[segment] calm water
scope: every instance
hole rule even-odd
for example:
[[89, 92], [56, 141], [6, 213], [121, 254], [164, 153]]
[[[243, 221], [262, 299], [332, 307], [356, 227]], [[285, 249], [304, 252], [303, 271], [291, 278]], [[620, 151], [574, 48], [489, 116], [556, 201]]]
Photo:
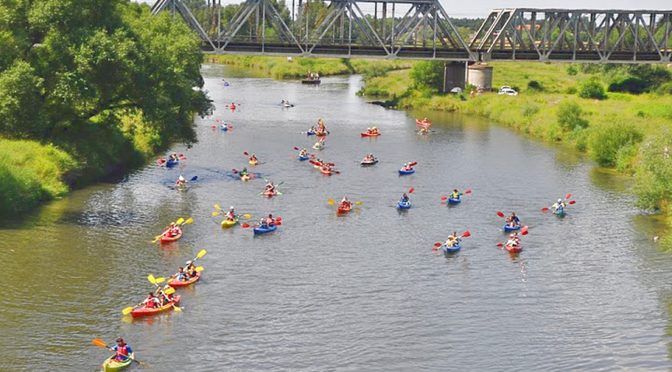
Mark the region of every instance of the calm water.
[[[180, 172], [149, 165], [119, 183], [93, 186], [41, 208], [23, 224], [0, 229], [3, 295], [0, 302], [0, 370], [94, 370], [108, 354], [90, 344], [91, 339], [124, 336], [152, 371], [191, 367], [195, 370], [553, 370], [671, 369], [668, 307], [672, 286], [672, 256], [659, 252], [651, 242], [651, 226], [630, 206], [632, 201], [619, 180], [600, 173], [575, 154], [549, 148], [473, 118], [433, 115], [435, 132], [425, 137], [416, 135], [413, 116], [369, 105], [355, 95], [360, 83], [357, 77], [325, 78], [320, 88], [239, 75], [222, 67], [204, 67], [207, 87], [219, 108], [215, 116], [231, 122], [235, 128], [227, 133], [211, 129], [212, 120], [195, 120], [200, 142], [190, 149], [174, 147], [188, 156], [181, 173], [201, 178], [184, 194], [169, 188]], [[199, 262], [205, 267], [204, 278], [196, 287], [182, 290], [184, 311], [142, 321], [123, 320], [120, 310], [141, 300], [151, 288], [146, 275], [168, 275], [203, 248], [210, 253]], [[250, 229], [222, 230], [210, 214], [214, 203], [258, 216], [271, 212], [283, 217], [284, 225], [273, 235], [254, 238]], [[343, 174], [329, 177], [296, 160], [292, 146], [311, 146], [314, 139], [301, 133], [322, 116], [332, 133], [320, 157], [335, 162]], [[514, 259], [494, 246], [504, 238], [496, 210], [516, 211], [530, 228], [523, 254]], [[270, 200], [258, 196], [264, 181], [240, 182], [231, 177], [230, 169], [245, 166], [243, 151], [255, 152], [263, 163], [254, 170], [278, 183], [284, 195]], [[162, 227], [179, 216], [193, 216], [196, 222], [186, 228], [183, 240], [161, 248], [148, 242]], [[432, 245], [453, 230], [471, 230], [461, 252], [449, 258], [431, 251]], [[564, 220], [542, 214], [539, 209], [570, 191], [578, 201]], [[338, 218], [327, 200], [345, 195], [364, 204], [351, 215]], [[455, 187], [474, 190], [458, 208], [441, 206], [439, 197]], [[400, 194], [412, 186], [414, 208], [401, 214], [393, 207]], [[400, 178], [396, 171], [403, 162], [418, 160], [417, 174]], [[361, 168], [358, 163], [365, 152], [374, 152], [382, 160], [375, 167]], [[378, 139], [361, 139], [357, 133], [372, 124], [384, 132]], [[285, 97], [298, 106], [283, 111], [277, 103]], [[240, 110], [232, 113], [223, 106], [232, 101], [243, 103]], [[221, 77], [226, 75], [232, 86], [222, 87]]]

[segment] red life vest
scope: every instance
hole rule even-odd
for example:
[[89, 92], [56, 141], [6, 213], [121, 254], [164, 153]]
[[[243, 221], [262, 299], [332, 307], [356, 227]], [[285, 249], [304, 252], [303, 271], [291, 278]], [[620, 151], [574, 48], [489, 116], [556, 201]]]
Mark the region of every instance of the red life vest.
[[118, 346], [117, 344], [116, 354], [116, 358], [119, 360], [126, 360], [129, 355], [127, 348], [127, 345], [122, 346]]

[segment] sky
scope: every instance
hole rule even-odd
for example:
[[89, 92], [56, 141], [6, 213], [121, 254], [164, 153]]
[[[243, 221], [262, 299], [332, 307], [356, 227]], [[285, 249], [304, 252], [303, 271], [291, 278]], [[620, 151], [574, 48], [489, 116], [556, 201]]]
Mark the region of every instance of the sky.
[[[519, 8], [552, 8], [575, 9], [626, 9], [630, 10], [634, 9], [651, 10], [672, 10], [672, 0], [641, 0], [637, 1], [629, 0], [538, 0], [472, 0], [466, 1], [444, 0], [440, 0], [445, 10], [451, 17], [462, 18], [485, 18], [489, 13], [491, 9], [516, 7]], [[222, 0], [222, 4], [240, 3], [243, 1], [231, 0]], [[133, 0], [152, 4], [155, 0]], [[291, 0], [286, 0], [286, 3], [291, 4]]]

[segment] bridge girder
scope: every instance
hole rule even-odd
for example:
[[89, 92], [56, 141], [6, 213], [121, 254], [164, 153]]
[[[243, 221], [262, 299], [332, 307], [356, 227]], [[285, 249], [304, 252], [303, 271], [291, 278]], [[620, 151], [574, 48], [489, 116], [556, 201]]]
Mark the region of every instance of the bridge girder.
[[512, 8], [512, 9], [498, 9], [491, 12], [470, 43], [470, 49], [477, 52], [480, 60], [529, 60], [561, 62], [613, 63], [670, 63], [672, 51], [672, 11], [650, 10], [633, 11], [629, 10], [585, 10]]

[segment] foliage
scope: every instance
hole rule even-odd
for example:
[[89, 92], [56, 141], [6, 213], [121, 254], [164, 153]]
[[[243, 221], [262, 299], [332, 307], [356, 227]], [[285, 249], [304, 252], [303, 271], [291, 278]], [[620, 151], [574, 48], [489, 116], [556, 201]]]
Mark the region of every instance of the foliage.
[[662, 95], [663, 94], [672, 95], [672, 81], [662, 84], [656, 91], [657, 93]]
[[585, 81], [580, 85], [578, 94], [580, 98], [596, 99], [601, 100], [606, 98], [604, 87], [600, 81], [596, 78], [592, 78]]
[[672, 200], [672, 133], [669, 126], [664, 126], [648, 137], [646, 141], [640, 146], [640, 154], [641, 162], [637, 170], [635, 180], [636, 180], [635, 191], [638, 197], [638, 206], [647, 209], [659, 209], [668, 208], [667, 201]]
[[440, 61], [420, 61], [415, 64], [411, 70], [410, 76], [414, 84], [413, 85], [419, 89], [428, 90], [435, 92], [437, 92], [442, 88], [444, 69], [444, 63]]
[[610, 92], [624, 92], [636, 94], [640, 94], [646, 91], [649, 85], [643, 80], [637, 77], [631, 76], [622, 76], [615, 77], [609, 84], [607, 90]]
[[527, 85], [528, 89], [530, 90], [539, 91], [543, 91], [544, 89], [543, 84], [536, 80], [530, 80]]
[[[630, 156], [634, 153], [632, 149], [627, 147], [636, 145], [642, 141], [643, 135], [634, 125], [620, 121], [617, 121], [610, 125], [602, 125], [594, 127], [589, 140], [589, 144], [591, 156], [597, 163], [603, 166], [615, 166], [619, 157]], [[620, 162], [625, 163], [624, 160], [630, 160], [624, 157]]]
[[567, 74], [571, 76], [575, 76], [578, 74], [578, 70], [576, 66], [574, 65], [569, 65], [567, 68]]
[[577, 128], [587, 128], [589, 124], [587, 120], [583, 118], [583, 112], [580, 106], [576, 102], [572, 101], [564, 101], [558, 106], [557, 117], [557, 121], [563, 130], [568, 131], [573, 131]]

